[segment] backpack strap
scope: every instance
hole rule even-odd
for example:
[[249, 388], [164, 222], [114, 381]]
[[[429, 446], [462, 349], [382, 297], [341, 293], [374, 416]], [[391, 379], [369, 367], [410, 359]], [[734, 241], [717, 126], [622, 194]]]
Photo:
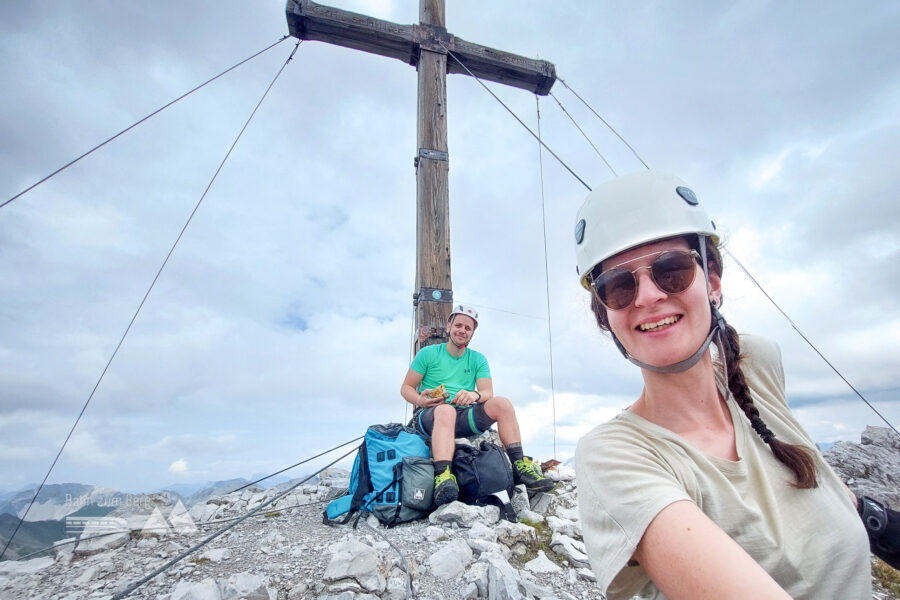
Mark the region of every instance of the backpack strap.
[[[390, 488], [395, 484], [402, 482], [403, 478], [402, 469], [402, 461], [395, 464], [393, 468], [393, 479], [385, 486], [380, 490], [366, 503], [366, 507], [377, 500]], [[388, 529], [397, 524], [397, 520], [399, 516], [402, 507], [402, 503], [398, 494], [398, 498], [395, 511], [391, 518], [385, 525]]]
[[328, 517], [327, 510], [322, 512], [322, 521], [324, 525], [334, 526], [346, 524], [354, 515], [355, 513], [359, 513], [358, 509], [352, 509], [345, 513], [344, 518], [336, 519], [331, 519]]
[[371, 482], [371, 475], [369, 471], [367, 450], [367, 446], [364, 439], [359, 448], [359, 453], [360, 467], [358, 473], [358, 477], [357, 486], [352, 497], [350, 509], [350, 513], [360, 510], [363, 504], [364, 497], [372, 487]]
[[380, 490], [375, 493], [366, 504], [366, 507], [377, 500], [390, 488], [396, 483], [400, 482], [403, 478], [402, 473], [402, 461], [396, 463], [393, 467], [393, 477], [391, 481]]
[[365, 438], [358, 448], [358, 452], [356, 460], [358, 465], [356, 487], [350, 497], [349, 507], [346, 512], [344, 517], [339, 519], [332, 519], [328, 517], [327, 508], [323, 513], [322, 520], [323, 524], [332, 526], [345, 524], [351, 519], [353, 515], [359, 511], [363, 503], [363, 499], [367, 492], [371, 487], [371, 477], [368, 468], [368, 466]]

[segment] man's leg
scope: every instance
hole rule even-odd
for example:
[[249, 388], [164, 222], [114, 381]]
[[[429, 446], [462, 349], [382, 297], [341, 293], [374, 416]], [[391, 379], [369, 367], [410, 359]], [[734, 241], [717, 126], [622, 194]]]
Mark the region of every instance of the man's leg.
[[517, 484], [524, 484], [529, 492], [546, 492], [553, 488], [554, 482], [544, 476], [539, 466], [531, 461], [530, 457], [525, 456], [522, 448], [520, 431], [514, 408], [510, 400], [505, 397], [494, 396], [483, 404], [486, 415], [496, 421], [500, 438], [505, 447], [513, 467], [514, 478]]
[[434, 494], [435, 504], [439, 506], [457, 500], [459, 489], [451, 468], [455, 444], [455, 437], [454, 432], [456, 421], [456, 409], [452, 405], [444, 404], [431, 409], [433, 413], [433, 424], [431, 428], [431, 449], [435, 467], [435, 490]]
[[483, 404], [486, 414], [498, 424], [498, 431], [501, 441], [507, 448], [513, 444], [518, 444], [521, 448], [521, 436], [513, 405], [507, 397], [493, 396]]

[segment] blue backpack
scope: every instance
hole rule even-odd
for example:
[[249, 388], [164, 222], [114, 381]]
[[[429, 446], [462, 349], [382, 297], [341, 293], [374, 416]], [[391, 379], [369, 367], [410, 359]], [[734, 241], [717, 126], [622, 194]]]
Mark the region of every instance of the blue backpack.
[[[354, 462], [347, 494], [330, 502], [323, 513], [323, 522], [327, 524], [346, 523], [357, 513], [357, 520], [362, 512], [371, 512], [382, 523], [388, 527], [423, 517], [433, 509], [434, 470], [428, 446], [422, 436], [413, 429], [396, 423], [385, 425], [373, 425], [368, 428]], [[347, 515], [341, 520], [335, 520], [342, 515]]]

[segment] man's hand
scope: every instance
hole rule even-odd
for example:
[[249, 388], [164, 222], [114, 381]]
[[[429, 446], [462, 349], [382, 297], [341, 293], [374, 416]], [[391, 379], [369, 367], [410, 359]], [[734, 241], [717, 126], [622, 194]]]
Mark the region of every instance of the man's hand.
[[451, 401], [451, 403], [457, 406], [468, 406], [477, 403], [480, 397], [480, 393], [466, 390], [460, 390]]
[[445, 399], [442, 395], [433, 398], [430, 396], [434, 389], [425, 389], [420, 391], [416, 405], [423, 408], [427, 408], [439, 405], [444, 403]]

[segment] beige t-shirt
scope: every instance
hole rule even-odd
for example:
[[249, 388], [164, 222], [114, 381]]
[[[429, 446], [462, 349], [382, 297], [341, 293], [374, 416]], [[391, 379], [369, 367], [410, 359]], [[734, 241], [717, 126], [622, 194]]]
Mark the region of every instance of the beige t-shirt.
[[[867, 534], [839, 479], [815, 449], [819, 487], [801, 491], [788, 484], [795, 480], [793, 473], [778, 461], [754, 431], [736, 402], [729, 398], [739, 460], [735, 462], [708, 455], [678, 435], [626, 410], [581, 438], [576, 451], [576, 468], [583, 533], [591, 565], [601, 588], [609, 600], [626, 599], [641, 593], [641, 598], [664, 599], [641, 566], [629, 561], [650, 522], [663, 508], [676, 501], [691, 500], [749, 554], [794, 598], [810, 600], [868, 600], [872, 597]], [[741, 336], [742, 369], [761, 417], [781, 441], [816, 447], [786, 406], [780, 351], [775, 343], [753, 336]], [[724, 393], [721, 365], [717, 365], [717, 382]]]

